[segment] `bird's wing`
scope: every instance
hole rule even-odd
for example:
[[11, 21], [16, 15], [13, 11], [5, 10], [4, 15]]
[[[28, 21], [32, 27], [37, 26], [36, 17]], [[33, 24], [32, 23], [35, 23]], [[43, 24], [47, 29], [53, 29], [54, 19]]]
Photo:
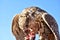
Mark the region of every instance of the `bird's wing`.
[[42, 16], [42, 17], [44, 21], [48, 26], [54, 35], [56, 40], [58, 39], [58, 33], [59, 35], [58, 30], [58, 26], [55, 20], [50, 14], [44, 13]]

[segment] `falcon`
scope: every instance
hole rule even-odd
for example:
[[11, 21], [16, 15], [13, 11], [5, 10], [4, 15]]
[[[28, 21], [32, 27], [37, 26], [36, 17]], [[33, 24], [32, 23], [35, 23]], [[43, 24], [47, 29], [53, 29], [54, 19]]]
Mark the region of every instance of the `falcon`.
[[36, 33], [37, 34], [39, 34], [39, 40], [59, 40], [59, 36], [58, 25], [56, 21], [53, 16], [52, 16], [47, 12], [44, 10], [38, 7], [32, 6], [34, 7], [29, 7], [24, 9], [21, 13], [16, 15], [13, 19], [12, 24], [12, 32], [13, 34], [16, 38], [16, 40], [35, 40]]

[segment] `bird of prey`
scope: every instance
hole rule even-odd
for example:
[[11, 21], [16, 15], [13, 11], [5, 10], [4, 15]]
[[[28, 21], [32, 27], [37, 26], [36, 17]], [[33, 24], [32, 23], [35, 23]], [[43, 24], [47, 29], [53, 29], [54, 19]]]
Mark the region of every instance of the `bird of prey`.
[[58, 26], [56, 21], [53, 16], [52, 17], [49, 13], [42, 9], [38, 7], [33, 6], [31, 7], [25, 8], [21, 13], [16, 15], [13, 19], [12, 24], [12, 32], [16, 38], [16, 40], [35, 40], [35, 35], [38, 34], [39, 34], [39, 40], [59, 40], [59, 35]]

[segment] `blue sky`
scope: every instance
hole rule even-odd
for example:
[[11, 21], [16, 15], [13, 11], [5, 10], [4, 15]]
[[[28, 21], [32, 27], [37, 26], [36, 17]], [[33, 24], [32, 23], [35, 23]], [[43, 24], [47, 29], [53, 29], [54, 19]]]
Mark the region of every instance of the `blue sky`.
[[[57, 23], [58, 23], [59, 29], [60, 30], [60, 0], [0, 0], [0, 40], [15, 40], [15, 37], [13, 35], [11, 31], [11, 23], [12, 23], [13, 16], [15, 16], [16, 14], [20, 13], [23, 9], [31, 6], [37, 6], [47, 11], [50, 14], [56, 19]], [[59, 31], [60, 32], [60, 31]]]

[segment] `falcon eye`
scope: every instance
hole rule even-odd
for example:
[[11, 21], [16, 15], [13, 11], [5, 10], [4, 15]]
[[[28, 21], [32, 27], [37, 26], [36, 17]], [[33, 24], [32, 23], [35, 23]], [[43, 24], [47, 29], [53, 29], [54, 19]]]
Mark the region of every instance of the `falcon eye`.
[[26, 23], [25, 27], [28, 28], [28, 25]]
[[32, 15], [34, 17], [35, 12], [33, 12]]

